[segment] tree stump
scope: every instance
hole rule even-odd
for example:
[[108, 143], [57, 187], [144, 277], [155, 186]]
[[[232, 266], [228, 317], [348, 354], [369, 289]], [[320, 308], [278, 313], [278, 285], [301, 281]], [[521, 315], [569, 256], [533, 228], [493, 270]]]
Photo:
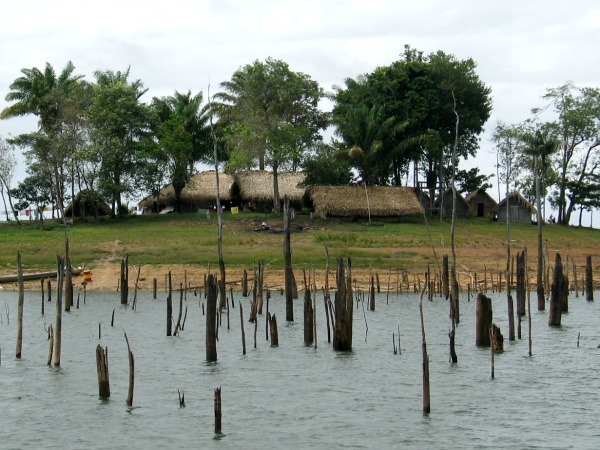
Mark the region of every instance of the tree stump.
[[549, 313], [548, 326], [561, 326], [561, 317], [567, 290], [567, 281], [563, 271], [563, 267], [560, 255], [557, 251], [552, 283], [550, 291], [551, 295]]
[[267, 315], [270, 330], [271, 338], [271, 347], [277, 347], [278, 345], [278, 336], [277, 323], [275, 313], [271, 316], [269, 312]]
[[476, 346], [481, 347], [488, 347], [491, 345], [490, 340], [490, 332], [492, 324], [492, 301], [482, 293], [478, 293], [476, 307]]
[[308, 345], [314, 343], [314, 317], [312, 301], [311, 296], [311, 291], [309, 287], [306, 287], [304, 295], [304, 343]]
[[215, 275], [208, 275], [207, 280], [207, 297], [206, 320], [205, 338], [206, 348], [206, 361], [213, 362], [217, 361], [216, 337], [217, 315], [217, 284]]
[[504, 338], [499, 327], [495, 324], [492, 324], [492, 348], [495, 353], [499, 353], [504, 351], [503, 346]]
[[593, 294], [593, 282], [592, 263], [592, 259], [590, 254], [586, 258], [586, 300], [589, 301], [594, 301]]
[[346, 275], [343, 257], [339, 257], [337, 263], [337, 290], [335, 294], [334, 334], [333, 339], [333, 349], [339, 351], [347, 351], [352, 349], [352, 329], [353, 307], [353, 298], [351, 268], [351, 261], [349, 257], [347, 263], [348, 266]]
[[98, 344], [96, 350], [96, 354], [97, 370], [98, 380], [99, 396], [102, 398], [110, 398], [109, 368], [108, 370], [108, 353], [107, 348], [102, 349], [102, 345]]

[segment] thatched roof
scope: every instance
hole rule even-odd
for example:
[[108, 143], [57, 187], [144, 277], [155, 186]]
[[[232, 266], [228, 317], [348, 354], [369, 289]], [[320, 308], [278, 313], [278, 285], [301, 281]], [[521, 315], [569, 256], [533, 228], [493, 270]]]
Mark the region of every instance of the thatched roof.
[[[452, 207], [452, 189], [450, 188], [444, 192], [442, 196], [444, 201], [445, 208]], [[458, 204], [463, 204], [464, 207], [469, 208], [468, 204], [466, 201], [458, 191], [456, 191], [456, 197]], [[435, 202], [435, 206], [439, 207], [441, 203], [439, 196]]]
[[[235, 183], [239, 189], [240, 197], [247, 201], [255, 201], [260, 202], [273, 201], [274, 197], [273, 184], [273, 173], [268, 171], [247, 171], [234, 174]], [[291, 201], [301, 201], [305, 191], [306, 190], [298, 185], [305, 180], [305, 174], [301, 172], [283, 172], [278, 174], [278, 181], [279, 195], [282, 200], [286, 194]]]
[[93, 199], [98, 198], [98, 194], [88, 189], [85, 189], [77, 193], [72, 201], [65, 209], [65, 217], [69, 217], [80, 216], [83, 208], [86, 215], [94, 215], [97, 208], [98, 215], [103, 216], [112, 215], [112, 209], [108, 204], [98, 199], [94, 207]]
[[[196, 174], [192, 176], [182, 191], [180, 198], [181, 203], [192, 203], [202, 201], [216, 202], [216, 178], [215, 171], [204, 171]], [[220, 199], [223, 201], [230, 201], [232, 195], [233, 177], [228, 174], [219, 172], [219, 185]], [[171, 183], [159, 191], [158, 203], [171, 205], [175, 203], [175, 192]], [[151, 207], [153, 202], [157, 200], [155, 196], [151, 194], [139, 202], [139, 206], [143, 208]]]
[[473, 200], [479, 196], [481, 196], [485, 197], [488, 202], [494, 205], [498, 205], [497, 204], [496, 200], [491, 197], [486, 191], [485, 189], [480, 188], [475, 190], [470, 193], [465, 197], [465, 201], [469, 204], [470, 204], [472, 200]]
[[401, 216], [415, 214], [423, 214], [423, 208], [412, 188], [404, 187], [367, 187], [366, 195], [364, 186], [312, 186], [307, 189], [307, 196], [313, 204], [315, 212], [322, 217], [333, 216], [359, 216], [368, 217], [367, 195], [371, 215], [381, 217]]
[[508, 198], [510, 200], [510, 204], [516, 204], [526, 209], [529, 213], [537, 215], [537, 211], [535, 207], [518, 192], [514, 191], [509, 193], [507, 197], [503, 199], [499, 204], [498, 202], [498, 208], [505, 207]]

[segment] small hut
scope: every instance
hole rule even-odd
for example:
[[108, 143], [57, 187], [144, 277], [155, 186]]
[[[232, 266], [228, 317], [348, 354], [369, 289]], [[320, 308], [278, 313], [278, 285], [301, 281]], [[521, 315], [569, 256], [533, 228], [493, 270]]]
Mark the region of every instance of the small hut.
[[366, 187], [353, 185], [355, 186], [312, 186], [306, 189], [305, 202], [314, 212], [322, 218], [333, 217], [342, 217], [365, 218], [370, 217], [399, 219], [405, 216], [414, 215], [422, 215], [424, 210], [414, 190], [408, 187], [382, 186], [372, 186]]
[[495, 214], [497, 207], [497, 202], [484, 190], [486, 189], [479, 188], [468, 194], [465, 198], [465, 200], [469, 207], [472, 214], [477, 217], [486, 217], [491, 214]]
[[[180, 205], [183, 211], [193, 212], [201, 208], [206, 209], [216, 206], [216, 178], [215, 171], [203, 171], [192, 176], [182, 191], [180, 197]], [[138, 207], [147, 212], [159, 212], [175, 205], [175, 192], [171, 183], [160, 190], [157, 195], [151, 194], [139, 202]], [[219, 172], [219, 187], [220, 199], [222, 204], [228, 203], [231, 204], [232, 194], [233, 177], [228, 174]]]
[[72, 201], [65, 209], [64, 215], [69, 218], [80, 217], [82, 218], [87, 217], [108, 216], [112, 215], [112, 210], [110, 206], [100, 199], [99, 194], [89, 189], [84, 189], [75, 195]]
[[[244, 209], [261, 212], [272, 211], [274, 200], [274, 194], [273, 173], [268, 171], [247, 171], [234, 174], [234, 184], [232, 190], [232, 196]], [[298, 209], [302, 207], [302, 200], [305, 190], [301, 185], [305, 178], [305, 174], [301, 172], [282, 172], [277, 174], [278, 184], [279, 196], [282, 201], [286, 195], [289, 198], [291, 207]]]
[[534, 206], [519, 193], [515, 191], [508, 194], [509, 195], [498, 204], [498, 221], [506, 221], [508, 213], [511, 222], [515, 222], [527, 224], [533, 223], [533, 219], [532, 216], [537, 216], [537, 211]]
[[[447, 218], [451, 218], [453, 209], [452, 189], [447, 189], [444, 193], [441, 198], [436, 199], [434, 206], [438, 212], [443, 207], [443, 217]], [[466, 218], [470, 217], [471, 213], [469, 206], [463, 197], [456, 191], [456, 198], [457, 201], [456, 206], [456, 218]]]

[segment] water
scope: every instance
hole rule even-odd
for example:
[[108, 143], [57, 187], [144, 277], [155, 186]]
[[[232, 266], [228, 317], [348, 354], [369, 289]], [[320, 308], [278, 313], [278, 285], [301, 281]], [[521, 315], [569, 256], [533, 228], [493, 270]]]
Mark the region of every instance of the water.
[[[495, 380], [490, 378], [490, 352], [475, 347], [475, 302], [461, 298], [461, 320], [456, 336], [457, 365], [448, 364], [448, 303], [440, 298], [424, 303], [425, 323], [431, 375], [431, 415], [422, 414], [422, 381], [421, 336], [417, 295], [408, 295], [378, 296], [376, 312], [365, 311], [368, 329], [367, 340], [362, 305], [354, 314], [353, 352], [335, 353], [328, 342], [321, 296], [317, 297], [318, 348], [303, 346], [302, 300], [294, 301], [296, 323], [286, 323], [284, 299], [275, 294], [269, 307], [278, 317], [280, 347], [271, 348], [265, 338], [264, 317], [259, 316], [256, 350], [253, 346], [253, 324], [248, 323], [249, 299], [241, 299], [244, 304], [247, 355], [242, 355], [239, 307], [231, 310], [229, 331], [224, 314], [217, 344], [218, 363], [205, 363], [204, 323], [199, 297], [189, 296], [187, 320], [179, 337], [166, 337], [166, 297], [153, 301], [148, 293], [139, 294], [137, 311], [121, 307], [118, 293], [88, 292], [86, 303], [63, 315], [62, 359], [60, 368], [46, 366], [48, 342], [44, 324], [55, 321], [55, 303], [46, 303], [46, 316], [40, 314], [40, 293], [26, 292], [22, 360], [15, 360], [17, 294], [0, 291], [0, 345], [2, 352], [0, 371], [0, 448], [262, 448], [597, 448], [600, 443], [599, 417], [600, 315], [598, 302], [587, 303], [582, 297], [570, 297], [570, 313], [564, 316], [560, 330], [547, 327], [547, 312], [532, 311], [533, 357], [528, 357], [527, 322], [523, 322], [523, 340], [509, 343], [505, 294], [492, 294], [495, 320], [505, 336], [505, 353], [496, 355]], [[109, 401], [98, 398], [95, 350], [97, 343], [108, 347], [111, 393]], [[135, 359], [135, 390], [132, 408], [125, 406], [129, 372], [124, 331], [128, 336]], [[214, 435], [213, 389], [222, 386], [223, 435]], [[393, 355], [392, 335], [400, 326], [402, 355]], [[185, 394], [186, 408], [179, 408], [178, 389]], [[115, 308], [115, 327], [109, 326]], [[174, 316], [178, 314], [178, 299], [174, 303]], [[6, 306], [11, 314], [7, 324]]]

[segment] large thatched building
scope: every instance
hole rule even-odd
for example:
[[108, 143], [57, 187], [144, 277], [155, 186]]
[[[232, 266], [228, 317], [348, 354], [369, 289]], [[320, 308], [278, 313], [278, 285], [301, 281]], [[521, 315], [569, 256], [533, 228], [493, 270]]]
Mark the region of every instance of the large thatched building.
[[[183, 211], [196, 211], [199, 209], [208, 209], [216, 206], [216, 178], [215, 171], [206, 171], [193, 175], [182, 191], [180, 197], [180, 205]], [[147, 212], [159, 212], [167, 208], [175, 205], [175, 193], [172, 183], [159, 191], [158, 195], [150, 195], [145, 198], [139, 203], [139, 207]], [[219, 186], [220, 200], [223, 205], [231, 203], [232, 197], [233, 177], [228, 174], [219, 172]]]
[[380, 218], [399, 218], [410, 215], [423, 214], [423, 208], [413, 189], [407, 187], [371, 186], [366, 188], [362, 186], [312, 186], [306, 189], [305, 200], [306, 205], [322, 218], [335, 217], [367, 218], [368, 216]]
[[110, 206], [100, 199], [99, 195], [95, 192], [87, 189], [84, 189], [75, 195], [72, 201], [65, 209], [65, 217], [73, 218], [76, 217], [89, 217], [108, 216], [112, 215], [112, 210]]
[[477, 217], [486, 217], [491, 214], [495, 214], [498, 205], [496, 201], [483, 189], [479, 188], [468, 194], [465, 198], [465, 200], [469, 207], [473, 215]]
[[517, 222], [527, 224], [533, 223], [533, 216], [536, 216], [535, 220], [537, 220], [537, 211], [534, 206], [519, 193], [517, 191], [512, 192], [498, 204], [498, 221], [507, 221], [507, 214], [511, 222]]
[[[234, 174], [234, 184], [232, 190], [232, 195], [242, 208], [254, 211], [272, 211], [274, 202], [274, 186], [273, 173], [268, 171], [247, 171]], [[299, 185], [305, 180], [305, 174], [301, 172], [285, 172], [277, 174], [279, 197], [281, 201], [287, 196], [292, 207], [300, 208], [305, 189]]]

